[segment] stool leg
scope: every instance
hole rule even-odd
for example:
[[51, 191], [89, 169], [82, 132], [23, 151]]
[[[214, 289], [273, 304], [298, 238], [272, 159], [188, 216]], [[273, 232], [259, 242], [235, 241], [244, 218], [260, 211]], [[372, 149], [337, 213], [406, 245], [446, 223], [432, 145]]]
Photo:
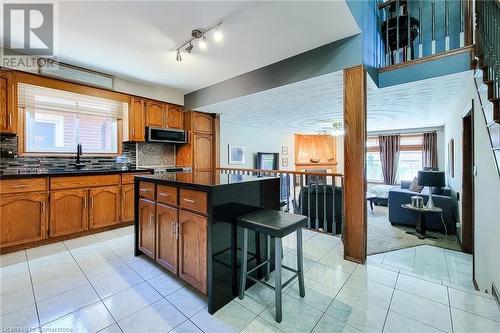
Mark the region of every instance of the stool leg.
[[282, 269], [281, 262], [282, 258], [281, 253], [281, 249], [282, 239], [276, 237], [275, 240], [275, 321], [279, 323], [282, 321], [282, 284], [281, 273]]
[[266, 237], [266, 252], [267, 252], [266, 256], [267, 262], [266, 267], [266, 271], [265, 280], [267, 281], [269, 280], [270, 270], [271, 251], [271, 237], [272, 236], [268, 235]]
[[243, 246], [242, 253], [241, 270], [241, 274], [240, 289], [239, 298], [242, 299], [244, 298], [245, 289], [246, 285], [247, 261], [248, 251], [248, 229], [244, 228], [243, 229]]
[[304, 277], [303, 260], [303, 253], [302, 232], [302, 228], [301, 228], [297, 230], [297, 265], [298, 275], [299, 289], [300, 297], [305, 297]]

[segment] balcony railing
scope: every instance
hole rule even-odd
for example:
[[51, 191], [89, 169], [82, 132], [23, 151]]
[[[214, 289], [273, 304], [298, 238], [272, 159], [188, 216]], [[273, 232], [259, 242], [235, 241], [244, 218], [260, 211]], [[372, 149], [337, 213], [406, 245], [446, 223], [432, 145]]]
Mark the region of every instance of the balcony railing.
[[471, 0], [387, 0], [379, 3], [380, 16], [382, 21], [380, 27], [385, 49], [385, 53], [383, 67], [389, 66], [420, 59], [440, 53], [446, 52], [472, 45], [472, 18], [470, 4]]
[[322, 232], [333, 234], [343, 234], [343, 175], [336, 173], [308, 172], [283, 170], [271, 170], [239, 168], [217, 168], [223, 174], [246, 175], [260, 176], [279, 177], [281, 181], [280, 198], [281, 207], [285, 211], [304, 215], [308, 217], [308, 228]]

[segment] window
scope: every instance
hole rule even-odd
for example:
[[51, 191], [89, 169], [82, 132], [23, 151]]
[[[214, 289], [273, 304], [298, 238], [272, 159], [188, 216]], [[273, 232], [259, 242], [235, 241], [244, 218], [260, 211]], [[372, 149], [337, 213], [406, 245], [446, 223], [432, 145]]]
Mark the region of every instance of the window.
[[24, 111], [25, 123], [25, 140], [24, 152], [29, 153], [53, 153], [58, 154], [75, 153], [78, 142], [82, 144], [83, 154], [117, 154], [119, 141], [118, 132], [118, 123], [122, 116], [125, 105], [121, 102], [37, 86], [23, 84], [19, 84], [19, 108]]
[[[422, 170], [422, 135], [413, 135], [401, 135], [400, 140], [400, 152], [397, 177], [397, 181], [406, 180], [411, 180], [418, 175], [418, 171]], [[366, 164], [367, 174], [367, 180], [373, 182], [383, 182], [382, 170], [380, 158], [380, 153], [378, 139], [377, 137], [369, 137], [367, 140], [367, 160]]]

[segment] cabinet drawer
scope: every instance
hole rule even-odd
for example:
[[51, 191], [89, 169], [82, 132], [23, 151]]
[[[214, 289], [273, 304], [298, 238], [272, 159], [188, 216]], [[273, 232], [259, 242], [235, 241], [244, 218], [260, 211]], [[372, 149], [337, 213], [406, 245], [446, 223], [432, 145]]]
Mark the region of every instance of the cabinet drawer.
[[155, 196], [155, 184], [141, 181], [139, 184], [139, 196], [146, 199], [153, 200], [154, 200]]
[[47, 182], [46, 178], [37, 178], [35, 179], [22, 179], [0, 180], [0, 191], [2, 194], [15, 193], [27, 192], [42, 191], [47, 191]]
[[134, 177], [136, 176], [147, 175], [151, 174], [148, 172], [144, 172], [146, 173], [140, 173], [126, 174], [122, 174], [121, 183], [124, 184], [133, 184], [134, 182]]
[[109, 175], [87, 176], [81, 176], [59, 177], [54, 177], [50, 179], [50, 188], [54, 190], [57, 189], [80, 188], [87, 187], [104, 186], [119, 185], [120, 181], [120, 175], [116, 174], [117, 175]]
[[162, 203], [174, 205], [177, 205], [177, 188], [175, 187], [163, 185], [158, 185], [157, 188], [156, 201]]
[[193, 190], [185, 189], [180, 189], [180, 204], [179, 202], [180, 207], [199, 212], [203, 213], [207, 213], [207, 192]]

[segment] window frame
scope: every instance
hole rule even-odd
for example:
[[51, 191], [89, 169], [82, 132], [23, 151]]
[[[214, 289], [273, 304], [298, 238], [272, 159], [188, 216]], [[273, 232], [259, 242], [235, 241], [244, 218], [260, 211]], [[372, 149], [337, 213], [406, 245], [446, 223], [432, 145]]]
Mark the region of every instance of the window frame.
[[[423, 144], [416, 144], [400, 145], [400, 151], [417, 152], [421, 153], [423, 148]], [[412, 133], [410, 134], [400, 134], [401, 139], [414, 139], [416, 138], [423, 140], [423, 133]], [[380, 149], [378, 144], [374, 146], [366, 147], [366, 151], [372, 153], [380, 153]], [[380, 180], [371, 180], [367, 178], [367, 183], [378, 184], [383, 184], [383, 180], [379, 181]], [[378, 141], [378, 136], [367, 136], [367, 142], [374, 139]], [[400, 181], [398, 178], [398, 185]]]

